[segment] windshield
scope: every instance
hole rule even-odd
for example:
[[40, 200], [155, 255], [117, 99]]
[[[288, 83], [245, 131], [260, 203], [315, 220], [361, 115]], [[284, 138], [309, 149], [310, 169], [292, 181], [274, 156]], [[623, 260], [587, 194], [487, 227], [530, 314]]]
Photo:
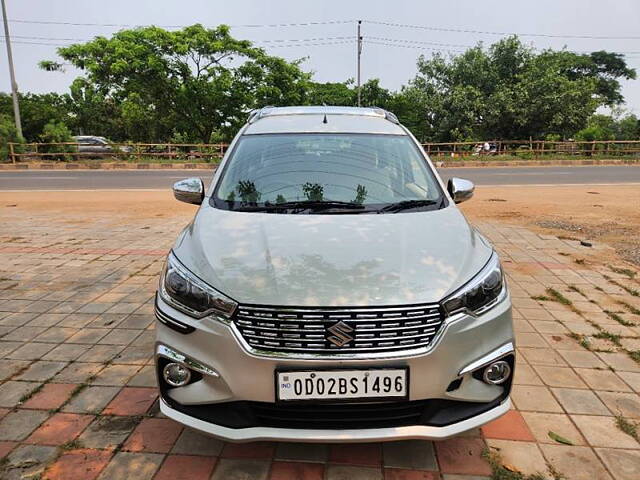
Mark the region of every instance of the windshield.
[[[214, 195], [214, 203], [219, 208], [242, 210], [261, 209], [281, 213], [288, 207], [303, 209], [310, 205], [325, 207], [324, 210], [348, 210], [353, 213], [356, 206], [365, 211], [377, 210], [402, 203], [404, 209], [419, 209], [438, 208], [442, 202], [442, 192], [423, 156], [409, 136], [401, 135], [362, 134], [269, 134], [265, 135], [247, 135], [240, 138], [226, 166]], [[401, 210], [387, 208], [384, 212]]]

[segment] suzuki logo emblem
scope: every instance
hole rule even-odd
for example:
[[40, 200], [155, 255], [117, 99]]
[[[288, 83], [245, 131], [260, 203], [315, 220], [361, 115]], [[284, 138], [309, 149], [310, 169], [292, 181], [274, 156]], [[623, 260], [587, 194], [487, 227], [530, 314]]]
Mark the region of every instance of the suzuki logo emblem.
[[354, 331], [354, 329], [342, 321], [339, 322], [326, 329], [333, 335], [327, 337], [328, 341], [339, 347], [341, 347], [350, 342], [355, 338], [348, 334]]

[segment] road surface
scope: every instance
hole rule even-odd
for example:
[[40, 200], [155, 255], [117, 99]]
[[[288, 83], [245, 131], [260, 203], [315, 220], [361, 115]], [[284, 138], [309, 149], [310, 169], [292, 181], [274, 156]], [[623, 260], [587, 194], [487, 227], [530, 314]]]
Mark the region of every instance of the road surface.
[[[158, 189], [169, 188], [175, 181], [191, 176], [199, 176], [207, 183], [211, 177], [211, 169], [203, 170], [82, 170], [70, 171], [60, 170], [0, 171], [0, 191], [14, 190], [79, 190]], [[511, 167], [451, 168], [439, 169], [444, 181], [453, 176], [466, 178], [481, 186], [556, 185], [636, 184], [640, 185], [640, 166], [567, 166], [565, 167]]]

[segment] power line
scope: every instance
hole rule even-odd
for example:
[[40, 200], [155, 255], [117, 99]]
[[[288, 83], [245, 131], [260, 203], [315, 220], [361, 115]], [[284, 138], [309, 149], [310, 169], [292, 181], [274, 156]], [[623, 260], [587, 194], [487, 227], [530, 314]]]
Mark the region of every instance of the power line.
[[608, 40], [640, 40], [640, 36], [606, 36], [584, 35], [547, 34], [529, 33], [507, 32], [485, 31], [468, 29], [437, 27], [387, 22], [368, 20], [363, 20], [363, 22], [378, 25], [414, 29], [418, 29], [444, 32], [467, 33], [487, 35], [508, 36], [512, 35], [551, 38], [591, 39]]
[[[427, 30], [440, 32], [469, 33], [483, 35], [507, 36], [512, 35], [548, 38], [589, 39], [608, 40], [640, 40], [640, 36], [617, 36], [595, 35], [557, 34], [507, 32], [503, 31], [490, 31], [462, 28], [440, 27], [371, 20], [361, 20], [365, 23], [392, 27]], [[270, 28], [293, 27], [351, 24], [357, 20], [339, 20], [317, 21], [264, 24], [244, 24], [230, 25], [231, 28]], [[55, 21], [12, 19], [10, 23], [75, 26], [104, 27], [129, 28], [143, 26], [143, 25], [128, 24], [75, 22]], [[156, 25], [162, 28], [183, 28], [189, 25], [180, 25]]]
[[[331, 20], [329, 21], [316, 21], [292, 23], [257, 24], [250, 24], [228, 25], [232, 28], [268, 28], [291, 27], [306, 26], [333, 25], [353, 23], [355, 20]], [[131, 28], [139, 27], [145, 25], [125, 24], [93, 23], [70, 22], [52, 21], [13, 19], [8, 22], [15, 23], [29, 24], [52, 25], [77, 26], [104, 27]], [[187, 25], [154, 25], [161, 28], [185, 28], [193, 24]]]

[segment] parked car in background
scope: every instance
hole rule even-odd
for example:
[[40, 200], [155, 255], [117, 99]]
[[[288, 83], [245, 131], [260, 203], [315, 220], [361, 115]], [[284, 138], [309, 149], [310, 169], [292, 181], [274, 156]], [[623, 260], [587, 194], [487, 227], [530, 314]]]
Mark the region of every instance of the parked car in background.
[[200, 178], [185, 179], [173, 185], [176, 199], [200, 206], [192, 222], [182, 231], [167, 258], [156, 298], [156, 369], [163, 414], [190, 427], [230, 441], [269, 440], [319, 442], [355, 442], [412, 439], [442, 439], [480, 426], [508, 412], [515, 360], [510, 296], [496, 250], [470, 225], [455, 204], [471, 199], [475, 187], [467, 180], [452, 178], [446, 187], [422, 147], [392, 113], [376, 108], [330, 107], [280, 107], [256, 111], [234, 139], [207, 190]]
[[100, 136], [74, 136], [73, 139], [78, 145], [78, 153], [86, 153], [107, 154], [117, 152], [129, 153], [132, 151], [132, 147], [128, 146], [115, 146], [108, 140], [104, 137]]

